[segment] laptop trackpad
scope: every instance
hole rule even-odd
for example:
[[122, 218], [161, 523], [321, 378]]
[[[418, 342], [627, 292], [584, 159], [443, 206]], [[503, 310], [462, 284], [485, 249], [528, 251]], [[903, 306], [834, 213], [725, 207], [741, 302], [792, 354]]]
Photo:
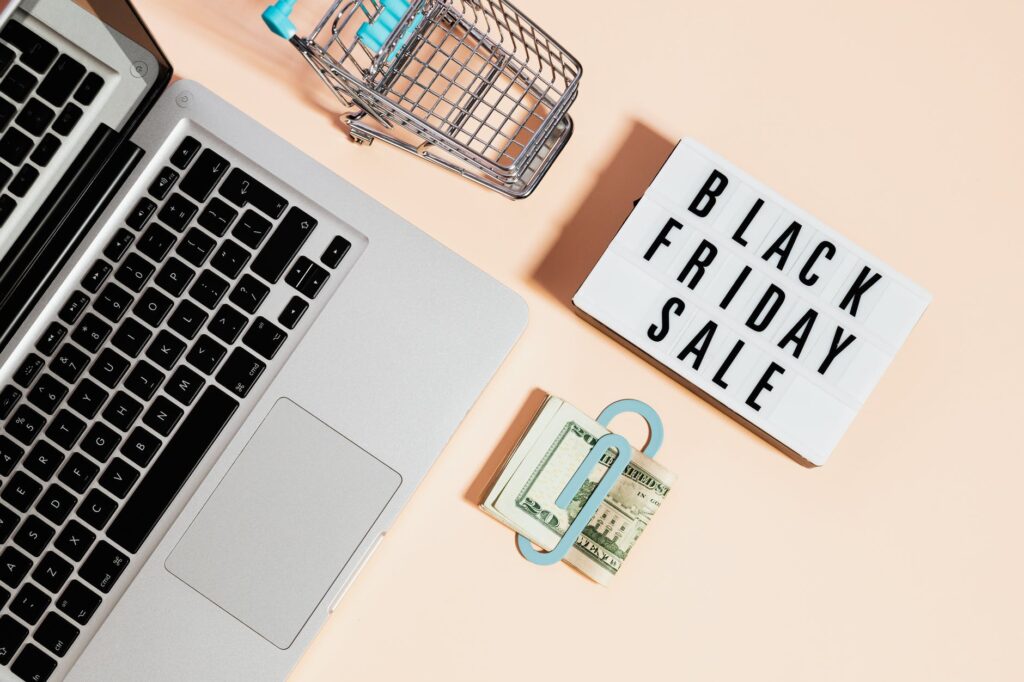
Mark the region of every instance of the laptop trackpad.
[[288, 647], [330, 588], [400, 484], [399, 474], [287, 399], [279, 399], [164, 564], [170, 572], [282, 650]]

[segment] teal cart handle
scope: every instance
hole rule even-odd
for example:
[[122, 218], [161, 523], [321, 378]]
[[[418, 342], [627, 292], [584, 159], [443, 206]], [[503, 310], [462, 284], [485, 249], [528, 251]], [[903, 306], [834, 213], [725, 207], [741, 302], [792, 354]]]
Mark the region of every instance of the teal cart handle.
[[269, 29], [278, 36], [289, 40], [296, 34], [297, 30], [295, 25], [290, 18], [290, 14], [298, 0], [278, 0], [275, 3], [267, 7], [262, 14], [262, 18]]
[[[517, 545], [524, 558], [538, 565], [551, 565], [562, 560], [567, 554], [630, 461], [631, 444], [619, 434], [610, 433], [601, 437], [593, 447], [556, 499], [556, 506], [565, 510], [588, 478], [589, 473], [605, 454], [613, 448], [618, 450], [618, 454], [572, 523], [552, 550], [542, 551], [535, 549], [530, 540], [521, 534], [517, 534]], [[648, 404], [632, 399], [624, 399], [611, 404], [602, 411], [596, 421], [607, 428], [614, 417], [627, 412], [633, 412], [643, 417], [648, 424], [649, 438], [642, 451], [647, 456], [653, 458], [663, 443], [664, 433], [662, 422], [656, 412]]]

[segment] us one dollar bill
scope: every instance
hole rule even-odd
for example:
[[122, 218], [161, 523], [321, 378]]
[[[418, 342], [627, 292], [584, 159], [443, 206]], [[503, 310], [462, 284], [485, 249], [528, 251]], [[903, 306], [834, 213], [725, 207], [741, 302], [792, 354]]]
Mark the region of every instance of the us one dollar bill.
[[[586, 480], [566, 509], [556, 506], [556, 499], [596, 443], [608, 430], [571, 405], [550, 395], [526, 432], [509, 455], [501, 472], [481, 505], [483, 510], [545, 550], [555, 548], [619, 453], [614, 449], [605, 454], [589, 473]], [[630, 462], [578, 537], [564, 560], [596, 582], [607, 585], [621, 568], [641, 534], [660, 507], [676, 477], [655, 461], [633, 449], [629, 454]]]

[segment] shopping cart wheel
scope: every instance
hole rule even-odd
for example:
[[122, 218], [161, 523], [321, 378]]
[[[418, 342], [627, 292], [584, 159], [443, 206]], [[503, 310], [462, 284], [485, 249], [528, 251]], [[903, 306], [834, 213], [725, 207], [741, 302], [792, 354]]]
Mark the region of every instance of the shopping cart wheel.
[[374, 140], [372, 136], [357, 129], [352, 123], [363, 118], [365, 112], [348, 113], [340, 117], [340, 121], [347, 130], [349, 139], [355, 144], [368, 146], [372, 144]]

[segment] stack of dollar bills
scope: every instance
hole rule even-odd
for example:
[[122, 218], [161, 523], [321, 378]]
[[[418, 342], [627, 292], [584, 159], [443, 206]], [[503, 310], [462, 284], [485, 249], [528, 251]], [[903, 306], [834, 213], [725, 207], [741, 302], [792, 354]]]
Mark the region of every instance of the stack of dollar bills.
[[[554, 548], [572, 523], [618, 453], [613, 449], [590, 472], [587, 480], [566, 509], [557, 507], [556, 499], [596, 443], [608, 430], [573, 406], [554, 396], [549, 396], [529, 427], [509, 456], [480, 508], [546, 551]], [[594, 581], [606, 586], [619, 570], [669, 491], [675, 476], [653, 460], [633, 449], [630, 462], [575, 542], [564, 560]]]

